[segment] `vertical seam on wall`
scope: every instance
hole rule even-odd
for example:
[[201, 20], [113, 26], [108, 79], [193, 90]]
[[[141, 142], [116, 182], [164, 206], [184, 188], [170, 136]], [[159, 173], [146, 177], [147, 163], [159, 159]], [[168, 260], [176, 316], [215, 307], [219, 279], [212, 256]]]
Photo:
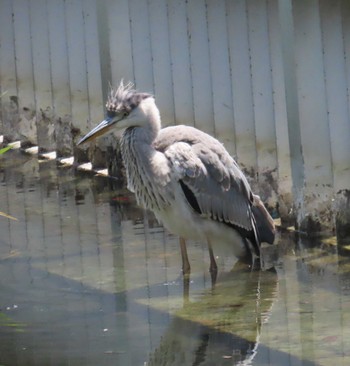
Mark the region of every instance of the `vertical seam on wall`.
[[209, 29], [208, 10], [208, 5], [206, 0], [205, 2], [205, 9], [206, 25], [207, 31], [208, 49], [209, 65], [209, 69], [211, 89], [211, 101], [213, 108], [213, 132], [215, 137], [217, 136], [216, 133], [216, 124], [215, 111], [214, 104], [213, 85], [213, 78], [211, 70], [210, 52], [210, 44]]
[[69, 57], [69, 44], [67, 36], [67, 12], [66, 1], [63, 2], [64, 12], [64, 27], [66, 44], [67, 56], [66, 54], [67, 60], [68, 73], [69, 93], [69, 97], [70, 103], [69, 107], [70, 113], [70, 119], [72, 122], [72, 104], [71, 100], [72, 100], [71, 80], [70, 75], [70, 71], [71, 67]]
[[192, 68], [192, 64], [191, 59], [192, 61], [191, 52], [191, 48], [190, 44], [192, 40], [192, 37], [190, 33], [189, 21], [188, 12], [188, 0], [185, 1], [186, 7], [185, 5], [186, 13], [186, 26], [187, 30], [188, 46], [189, 64], [189, 68], [190, 78], [189, 82], [191, 83], [192, 109], [193, 122], [193, 126], [196, 127], [195, 111], [194, 106], [194, 100], [193, 81]]
[[149, 8], [149, 0], [147, 0], [146, 3], [147, 9], [148, 27], [148, 33], [150, 49], [151, 62], [152, 68], [152, 85], [153, 95], [155, 95], [156, 90], [155, 86], [154, 67], [153, 47], [153, 43], [151, 31], [150, 13]]
[[272, 0], [265, 0], [266, 18], [267, 33], [268, 45], [267, 45], [269, 52], [268, 51], [269, 58], [269, 71], [271, 82], [271, 92], [272, 108], [272, 112], [274, 131], [275, 154], [276, 166], [277, 172], [278, 170], [278, 157], [277, 140], [276, 123], [275, 106], [274, 89], [274, 85], [273, 83], [274, 79], [272, 69], [272, 65], [271, 44], [271, 38], [269, 16], [270, 18], [269, 11], [269, 7], [268, 3]]
[[19, 113], [18, 93], [18, 75], [17, 64], [16, 59], [17, 61], [16, 42], [16, 37], [14, 23], [15, 19], [14, 12], [13, 3], [11, 0], [11, 9], [12, 23], [11, 21], [12, 27], [13, 40], [14, 58], [14, 63], [15, 75], [16, 81], [15, 79], [16, 87], [16, 93], [17, 101], [16, 105], [17, 109], [17, 113]]
[[130, 1], [128, 0], [127, 3], [128, 14], [129, 24], [129, 28], [131, 52], [132, 66], [133, 80], [134, 78], [133, 82], [135, 85], [135, 87], [137, 82], [135, 79], [135, 68], [134, 59], [133, 44], [133, 40], [132, 25], [132, 21], [130, 9]]
[[84, 27], [83, 32], [84, 52], [85, 63], [86, 73], [86, 80], [87, 96], [88, 114], [89, 118], [88, 125], [91, 125], [92, 120], [91, 115], [91, 106], [89, 88], [89, 72], [87, 56], [87, 50], [86, 31], [86, 22], [85, 24], [86, 19], [84, 6], [87, 2], [83, 0], [81, 9], [82, 13], [83, 27]]
[[254, 130], [255, 152], [255, 165], [253, 171], [255, 172], [255, 176], [254, 179], [258, 181], [258, 154], [257, 145], [256, 128], [255, 107], [254, 95], [253, 88], [252, 67], [252, 65], [251, 44], [250, 33], [249, 14], [246, 0], [245, 3], [245, 12], [247, 23], [247, 31], [248, 49], [249, 59], [250, 81], [250, 88], [252, 104], [252, 109], [254, 121], [253, 126]]
[[[45, 3], [46, 8], [45, 11], [47, 28], [48, 36], [48, 48], [49, 66], [50, 80], [51, 98], [51, 102], [54, 118], [56, 117], [56, 114], [54, 102], [53, 88], [52, 71], [52, 55], [51, 48], [50, 35], [51, 35], [49, 23], [48, 3], [48, 0], [46, 0]], [[56, 130], [55, 132], [55, 137], [56, 135]]]
[[170, 61], [171, 81], [173, 91], [172, 95], [174, 114], [174, 124], [177, 125], [177, 119], [175, 102], [174, 83], [174, 78], [173, 59], [173, 53], [171, 48], [171, 44], [170, 40], [171, 36], [171, 32], [169, 18], [169, 1], [167, 1], [166, 4], [167, 23], [168, 27], [169, 48]]
[[329, 102], [327, 94], [328, 87], [325, 63], [325, 55], [324, 32], [324, 28], [322, 25], [322, 17], [320, 3], [319, 1], [318, 3], [319, 24], [320, 30], [321, 39], [322, 55], [322, 71], [324, 83], [325, 93], [326, 116], [327, 122], [329, 143], [330, 151], [330, 156], [332, 183], [332, 191], [334, 188], [334, 179], [333, 158], [332, 143], [330, 127], [330, 121]]
[[[107, 98], [107, 93], [110, 83], [112, 83], [111, 68], [111, 63], [110, 46], [109, 48], [110, 40], [110, 35], [108, 23], [108, 17], [106, 13], [106, 2], [107, 1], [103, 0], [96, 3], [96, 14], [97, 30], [98, 48], [100, 63], [101, 86], [102, 88], [102, 105]], [[105, 18], [102, 20], [103, 16]]]
[[172, 93], [173, 113], [173, 124], [176, 124], [176, 113], [175, 104], [174, 87], [173, 68], [172, 55], [170, 41], [170, 33], [169, 14], [169, 5], [167, 0], [166, 5], [167, 25], [168, 32], [169, 50], [170, 71], [170, 75], [172, 88]]
[[[33, 44], [32, 24], [31, 17], [32, 10], [31, 1], [29, 0], [27, 2], [28, 9], [29, 27], [30, 46], [31, 62], [31, 70], [33, 81], [33, 92], [35, 108], [35, 116], [37, 115], [38, 111], [37, 90], [35, 77], [34, 66]], [[36, 138], [38, 138], [38, 118], [36, 118], [35, 122], [36, 130], [37, 128], [36, 134]]]
[[[347, 56], [345, 33], [344, 32], [344, 11], [343, 7], [344, 2], [342, 2], [342, 8], [340, 9], [341, 15], [341, 21], [342, 37], [343, 49], [344, 55], [343, 53], [344, 59], [344, 64], [345, 74], [349, 74], [347, 73], [350, 72], [347, 67], [347, 63], [348, 57], [350, 61], [350, 55]], [[349, 82], [348, 84], [349, 78], [347, 78], [346, 81], [346, 90], [348, 106], [347, 105], [348, 115], [348, 119], [350, 116], [350, 102], [349, 104], [350, 98], [350, 90], [349, 92], [350, 87]]]
[[227, 1], [225, 1], [225, 16], [226, 28], [227, 38], [228, 58], [229, 67], [230, 79], [230, 85], [231, 99], [232, 119], [233, 129], [234, 137], [233, 135], [234, 143], [234, 154], [235, 160], [237, 157], [237, 135], [236, 130], [234, 105], [233, 101], [234, 99], [232, 83], [233, 78], [232, 77], [232, 63], [230, 49], [230, 35], [228, 22], [228, 18]]

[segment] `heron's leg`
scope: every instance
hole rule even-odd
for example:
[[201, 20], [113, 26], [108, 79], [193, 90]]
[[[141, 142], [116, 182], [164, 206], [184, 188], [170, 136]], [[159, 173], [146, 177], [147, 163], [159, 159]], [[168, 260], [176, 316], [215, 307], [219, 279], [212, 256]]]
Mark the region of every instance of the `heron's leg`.
[[216, 282], [217, 275], [218, 269], [214, 255], [213, 251], [212, 246], [209, 240], [208, 241], [208, 246], [210, 261], [210, 265], [209, 270], [211, 274], [212, 284], [214, 286]]
[[183, 275], [183, 304], [185, 305], [189, 303], [189, 298], [190, 280], [190, 274], [188, 273]]
[[182, 264], [182, 270], [184, 275], [189, 275], [191, 269], [188, 257], [186, 242], [184, 238], [180, 237], [179, 239], [181, 252]]

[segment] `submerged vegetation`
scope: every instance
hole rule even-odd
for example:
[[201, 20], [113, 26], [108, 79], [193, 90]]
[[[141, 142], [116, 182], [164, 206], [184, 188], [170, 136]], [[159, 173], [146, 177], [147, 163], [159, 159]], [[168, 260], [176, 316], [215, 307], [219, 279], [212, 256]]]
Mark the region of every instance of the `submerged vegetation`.
[[7, 146], [5, 147], [0, 149], [0, 155], [4, 154], [5, 153], [11, 149], [13, 147], [11, 146]]

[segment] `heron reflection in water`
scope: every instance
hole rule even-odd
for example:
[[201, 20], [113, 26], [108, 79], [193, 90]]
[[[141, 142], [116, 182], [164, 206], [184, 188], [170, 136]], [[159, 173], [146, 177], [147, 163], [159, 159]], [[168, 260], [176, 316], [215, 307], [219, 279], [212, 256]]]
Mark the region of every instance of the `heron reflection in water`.
[[259, 196], [253, 193], [246, 178], [235, 161], [220, 142], [211, 136], [195, 128], [183, 125], [161, 128], [161, 118], [153, 96], [149, 94], [136, 91], [131, 83], [124, 85], [123, 80], [117, 89], [111, 88], [106, 105], [107, 114], [105, 119], [81, 139], [78, 144], [89, 141], [113, 129], [124, 130], [121, 139], [121, 152], [126, 171], [129, 190], [135, 193], [138, 204], [153, 211], [158, 220], [172, 233], [179, 235], [183, 270], [185, 274], [190, 274], [190, 268], [185, 239], [206, 241], [209, 249], [211, 274], [216, 278], [217, 268], [213, 248], [219, 242], [229, 243], [232, 249], [233, 255], [248, 263], [258, 263], [262, 241], [273, 244], [275, 233], [274, 223]]
[[273, 303], [278, 293], [278, 277], [275, 268], [265, 271], [252, 271], [246, 267], [242, 269], [242, 265], [238, 262], [230, 272], [220, 272], [214, 290], [206, 290], [200, 296], [196, 296], [190, 301], [185, 301], [184, 306], [173, 314], [170, 323], [155, 349], [151, 352], [147, 366], [214, 365], [218, 366], [237, 365], [251, 365], [259, 350], [260, 338], [263, 331], [263, 325], [269, 320]]

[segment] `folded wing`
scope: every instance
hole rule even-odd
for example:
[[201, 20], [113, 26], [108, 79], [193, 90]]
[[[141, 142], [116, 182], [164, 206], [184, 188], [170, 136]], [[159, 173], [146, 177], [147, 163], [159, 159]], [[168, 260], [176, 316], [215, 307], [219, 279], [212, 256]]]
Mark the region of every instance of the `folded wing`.
[[217, 140], [199, 130], [186, 126], [177, 126], [176, 129], [171, 127], [162, 130], [155, 147], [163, 152], [170, 162], [172, 169], [183, 190], [188, 202], [193, 209], [201, 215], [224, 223], [233, 227], [240, 232], [242, 236], [250, 239], [258, 254], [261, 241], [273, 242], [274, 236], [274, 228], [272, 220], [258, 196], [253, 195], [247, 180], [234, 160]]

